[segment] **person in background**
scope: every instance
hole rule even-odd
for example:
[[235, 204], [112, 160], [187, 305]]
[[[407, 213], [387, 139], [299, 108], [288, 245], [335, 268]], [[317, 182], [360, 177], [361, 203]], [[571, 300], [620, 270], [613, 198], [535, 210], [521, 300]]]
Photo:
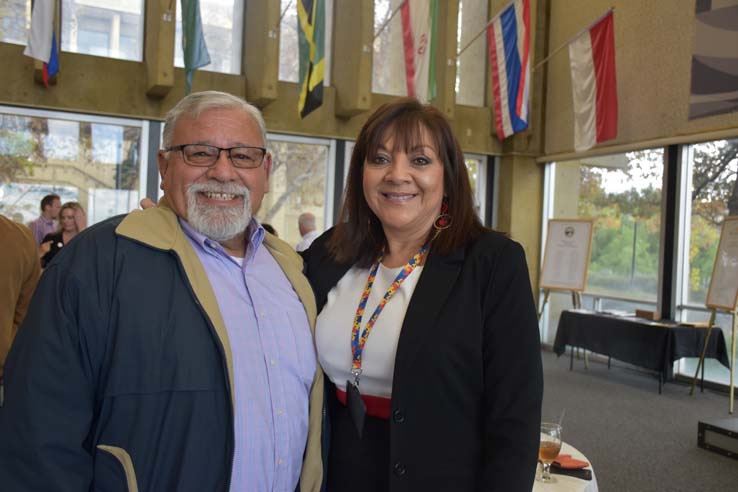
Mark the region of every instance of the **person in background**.
[[217, 91], [191, 93], [175, 105], [166, 116], [158, 161], [164, 195], [158, 206], [102, 221], [71, 242], [44, 272], [26, 318], [6, 360], [6, 401], [0, 409], [0, 490], [35, 490], [250, 491], [294, 492], [318, 492], [322, 479], [320, 438], [324, 379], [317, 365], [312, 333], [316, 312], [312, 291], [302, 272], [302, 259], [289, 245], [269, 234], [253, 219], [266, 192], [272, 160], [266, 149], [266, 130], [260, 110], [235, 96]]
[[301, 241], [296, 246], [296, 251], [301, 252], [307, 249], [311, 244], [320, 234], [316, 229], [315, 218], [314, 214], [308, 212], [304, 212], [298, 218], [298, 226], [299, 232], [302, 237]]
[[57, 232], [45, 236], [42, 241], [39, 251], [41, 258], [41, 265], [44, 269], [58, 252], [86, 227], [86, 215], [84, 210], [80, 204], [76, 202], [66, 202], [61, 208], [59, 215], [59, 224]]
[[266, 223], [261, 223], [262, 227], [268, 232], [276, 237], [278, 237], [278, 234], [275, 228], [270, 224]]
[[57, 231], [57, 220], [61, 207], [61, 201], [59, 196], [55, 194], [50, 194], [43, 197], [40, 204], [41, 214], [37, 219], [33, 221], [28, 225], [31, 230], [38, 247], [40, 246], [44, 237]]
[[[19, 326], [26, 314], [27, 308], [41, 272], [35, 239], [26, 226], [12, 221], [6, 217], [0, 215], [0, 236], [3, 242], [3, 253], [0, 257], [0, 388], [2, 385], [5, 359]], [[2, 405], [2, 389], [0, 389], [0, 408]]]
[[336, 492], [407, 491], [480, 491], [531, 492], [538, 459], [543, 381], [537, 317], [523, 248], [511, 239], [483, 227], [476, 214], [462, 151], [445, 118], [438, 110], [409, 98], [381, 106], [365, 123], [356, 142], [350, 164], [345, 199], [337, 225], [319, 237], [304, 254], [307, 276], [315, 291], [319, 314], [315, 332], [319, 359], [330, 383], [326, 388], [330, 442], [327, 463], [327, 491]]

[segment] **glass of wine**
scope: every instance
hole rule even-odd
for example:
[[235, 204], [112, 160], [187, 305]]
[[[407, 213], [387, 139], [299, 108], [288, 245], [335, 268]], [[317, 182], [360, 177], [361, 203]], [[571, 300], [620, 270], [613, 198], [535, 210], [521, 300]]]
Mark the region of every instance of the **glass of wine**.
[[545, 423], [541, 423], [540, 431], [539, 460], [542, 464], [542, 473], [539, 480], [546, 483], [551, 483], [557, 481], [550, 475], [550, 468], [551, 464], [556, 458], [560, 452], [562, 441], [562, 429], [560, 425], [555, 423]]

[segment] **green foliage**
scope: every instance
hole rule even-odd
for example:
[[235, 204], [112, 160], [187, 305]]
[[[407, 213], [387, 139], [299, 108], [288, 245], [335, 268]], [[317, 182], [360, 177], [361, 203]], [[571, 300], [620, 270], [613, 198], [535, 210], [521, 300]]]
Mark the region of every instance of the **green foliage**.
[[[656, 297], [659, 260], [661, 189], [653, 185], [660, 182], [661, 168], [661, 154], [653, 152], [628, 153], [629, 165], [624, 169], [612, 169], [581, 166], [580, 171], [580, 191], [578, 209], [578, 216], [594, 218], [595, 225], [588, 276], [588, 290], [599, 293], [652, 299]], [[607, 191], [603, 181], [604, 177], [619, 177], [627, 183], [638, 183], [642, 187], [632, 186], [620, 191]]]
[[18, 176], [31, 175], [33, 171], [33, 164], [31, 157], [33, 150], [33, 141], [27, 135], [15, 132], [5, 129], [0, 129], [0, 182], [8, 183], [14, 180]]

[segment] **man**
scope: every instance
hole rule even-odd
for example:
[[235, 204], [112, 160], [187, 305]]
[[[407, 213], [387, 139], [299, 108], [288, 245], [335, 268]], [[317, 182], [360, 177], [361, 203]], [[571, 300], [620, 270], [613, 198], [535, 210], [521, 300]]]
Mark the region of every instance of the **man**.
[[88, 229], [61, 251], [40, 282], [31, 310], [8, 357], [5, 406], [0, 411], [0, 483], [4, 490], [56, 490], [225, 491], [294, 491], [299, 482], [301, 491], [318, 491], [321, 483], [320, 434], [323, 382], [317, 365], [311, 331], [316, 315], [313, 294], [301, 271], [301, 259], [287, 244], [265, 233], [254, 217], [265, 192], [272, 162], [266, 150], [264, 121], [256, 108], [229, 94], [210, 91], [187, 96], [167, 114], [158, 162], [164, 196], [158, 207], [111, 219]]
[[307, 212], [302, 214], [298, 218], [298, 226], [301, 237], [302, 235], [302, 240], [297, 244], [296, 249], [297, 252], [301, 252], [307, 249], [311, 244], [320, 234], [316, 229], [315, 220], [315, 216], [311, 213]]
[[[40, 273], [40, 264], [36, 245], [33, 237], [28, 228], [0, 215], [0, 236], [3, 242], [3, 253], [0, 257], [0, 388], [2, 384], [5, 359], [18, 327], [25, 316], [31, 296], [36, 286]], [[2, 389], [0, 389], [0, 406], [2, 405]]]
[[57, 230], [57, 221], [61, 206], [61, 201], [59, 196], [55, 194], [50, 194], [43, 197], [41, 201], [41, 215], [35, 220], [28, 224], [35, 239], [37, 246], [40, 246], [43, 239], [47, 234], [55, 233]]

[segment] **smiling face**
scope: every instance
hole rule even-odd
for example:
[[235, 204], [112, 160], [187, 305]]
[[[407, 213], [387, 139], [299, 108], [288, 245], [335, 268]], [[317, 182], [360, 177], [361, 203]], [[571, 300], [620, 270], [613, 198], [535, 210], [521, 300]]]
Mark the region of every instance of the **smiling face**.
[[[387, 237], [412, 238], [424, 239], [430, 231], [434, 221], [439, 214], [444, 193], [444, 167], [428, 131], [421, 127], [419, 133], [419, 139], [404, 149], [391, 137], [385, 139], [374, 152], [369, 152], [364, 163], [362, 184], [364, 197], [370, 209], [380, 221]], [[392, 135], [390, 128], [384, 135]]]
[[63, 209], [60, 214], [60, 227], [63, 232], [78, 232], [75, 217], [75, 210], [70, 207]]
[[[160, 151], [158, 158], [159, 168], [162, 179], [161, 187], [175, 213], [186, 220], [201, 233], [221, 243], [241, 237], [252, 214], [258, 210], [267, 187], [272, 156], [266, 154], [260, 167], [252, 169], [241, 169], [233, 166], [226, 152], [221, 152], [215, 164], [210, 167], [197, 167], [186, 164], [180, 151]], [[205, 144], [225, 148], [240, 146], [264, 147], [259, 127], [252, 117], [240, 109], [207, 109], [195, 117], [183, 114], [177, 122], [172, 135], [171, 146], [191, 144]]]

